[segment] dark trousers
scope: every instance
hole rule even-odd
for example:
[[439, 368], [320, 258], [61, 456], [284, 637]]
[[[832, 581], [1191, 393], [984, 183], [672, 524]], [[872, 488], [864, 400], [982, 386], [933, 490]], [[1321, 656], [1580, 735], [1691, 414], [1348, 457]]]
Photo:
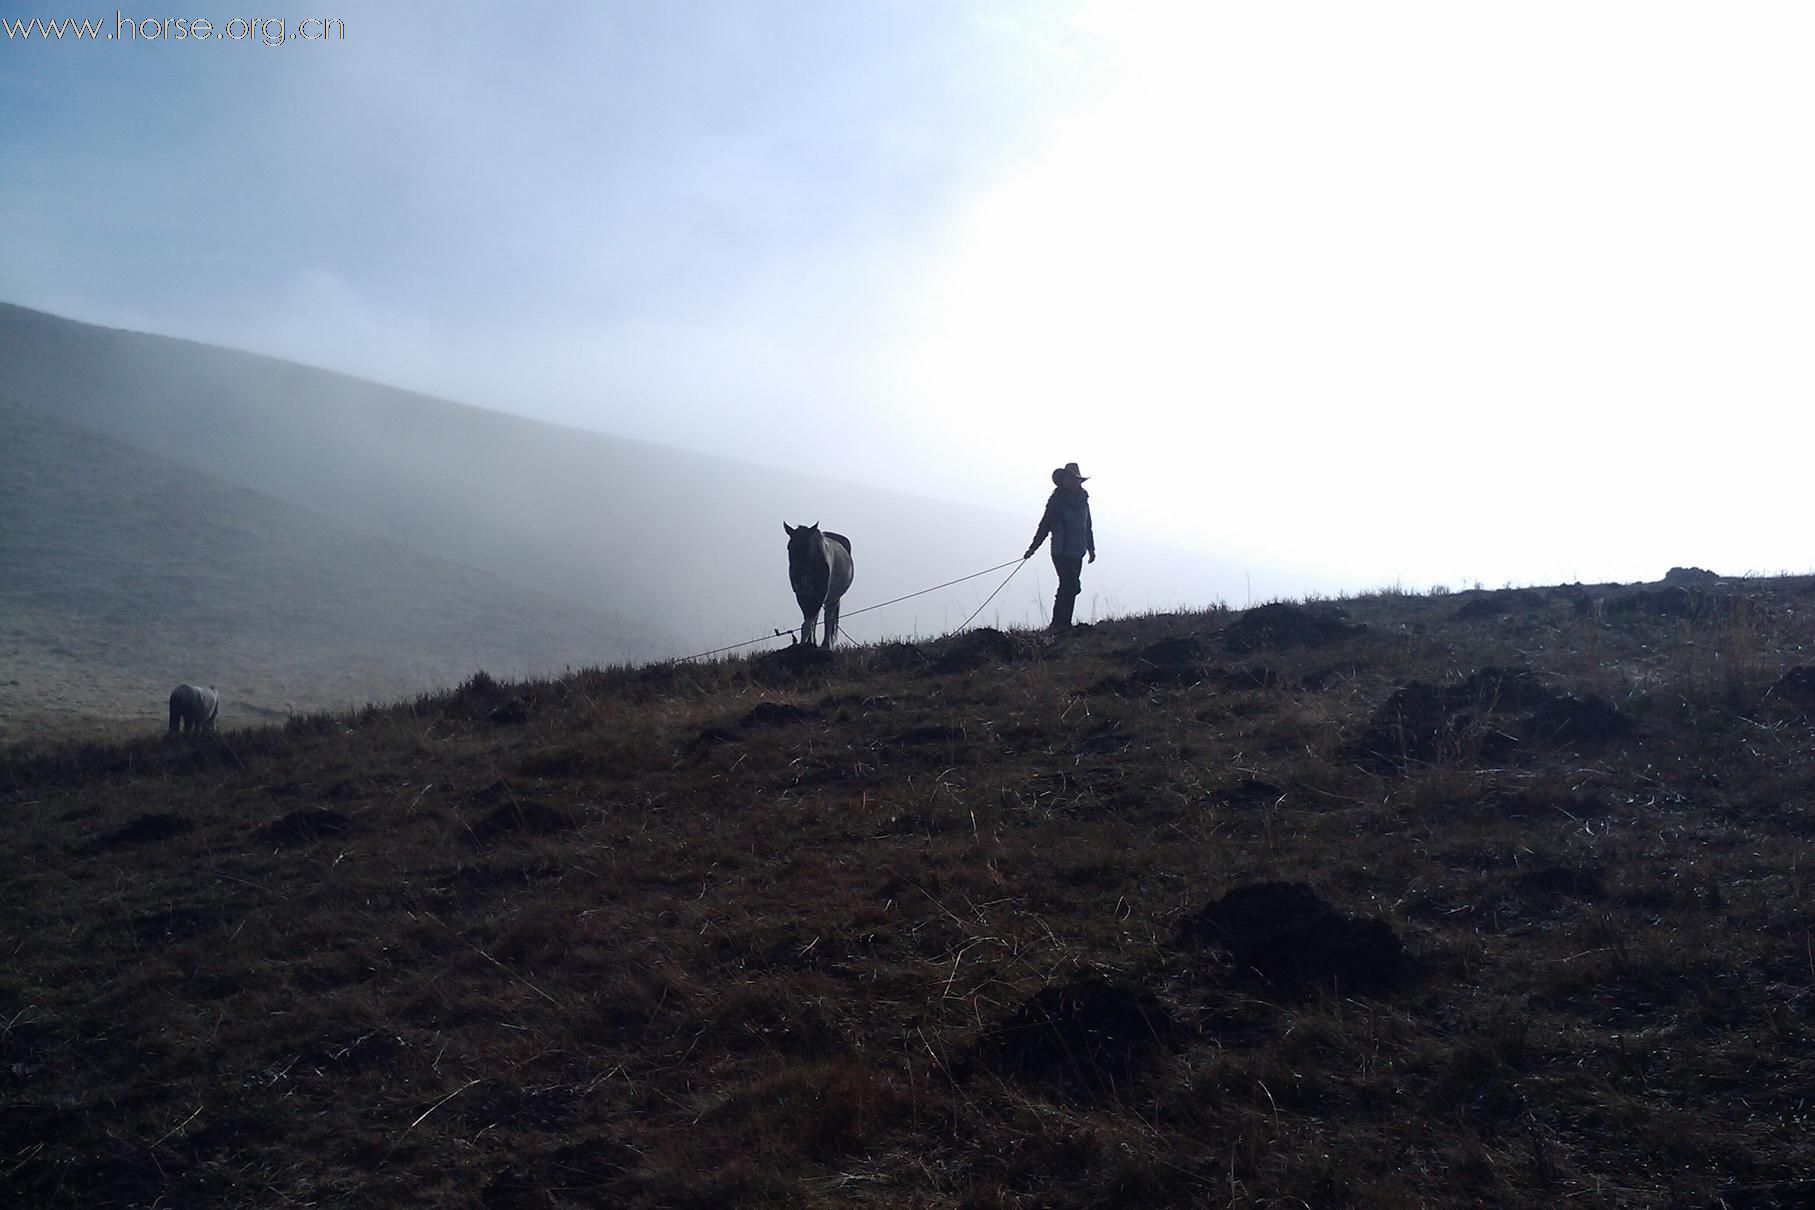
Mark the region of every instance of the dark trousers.
[[1069, 627], [1072, 623], [1074, 602], [1081, 591], [1081, 572], [1084, 556], [1068, 557], [1053, 551], [1052, 558], [1058, 578], [1058, 586], [1054, 601], [1052, 628]]

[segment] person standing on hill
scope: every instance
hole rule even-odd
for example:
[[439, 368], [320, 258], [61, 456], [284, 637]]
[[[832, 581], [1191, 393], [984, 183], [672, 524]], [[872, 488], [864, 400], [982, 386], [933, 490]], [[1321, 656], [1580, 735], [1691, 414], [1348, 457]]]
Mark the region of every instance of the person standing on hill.
[[1058, 578], [1058, 588], [1055, 594], [1051, 629], [1058, 630], [1071, 626], [1074, 603], [1081, 590], [1081, 569], [1086, 557], [1093, 564], [1096, 556], [1088, 494], [1082, 486], [1086, 478], [1075, 461], [1051, 472], [1055, 488], [1048, 500], [1036, 534], [1024, 556], [1024, 560], [1032, 557], [1050, 533], [1052, 539], [1051, 555]]

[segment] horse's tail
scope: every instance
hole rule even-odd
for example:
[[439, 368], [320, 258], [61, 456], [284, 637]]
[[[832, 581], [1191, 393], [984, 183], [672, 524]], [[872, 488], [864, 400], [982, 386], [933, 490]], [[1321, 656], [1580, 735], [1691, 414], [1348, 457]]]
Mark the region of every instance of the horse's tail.
[[824, 532], [823, 536], [836, 542], [843, 547], [847, 555], [852, 554], [851, 542], [845, 535], [829, 532]]

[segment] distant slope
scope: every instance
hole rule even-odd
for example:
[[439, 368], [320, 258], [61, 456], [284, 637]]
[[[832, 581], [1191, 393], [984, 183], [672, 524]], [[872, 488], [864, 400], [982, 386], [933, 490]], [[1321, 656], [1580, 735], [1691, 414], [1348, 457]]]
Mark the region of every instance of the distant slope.
[[[852, 536], [858, 572], [847, 609], [879, 602], [1013, 559], [1031, 536], [1047, 486], [1030, 483], [1027, 514], [1016, 517], [859, 486], [864, 452], [818, 479], [502, 415], [279, 360], [177, 340], [96, 327], [0, 304], [0, 396], [433, 555], [489, 571], [673, 636], [630, 647], [635, 657], [681, 654], [799, 623], [787, 585], [781, 521], [818, 522]], [[1079, 615], [1215, 600], [1243, 582], [1240, 570], [1144, 546], [1116, 528], [1112, 499], [1097, 519], [1104, 559], [1087, 574]], [[982, 578], [955, 590], [853, 620], [853, 637], [940, 632], [959, 624], [996, 582]], [[982, 619], [1002, 623], [1038, 620], [1052, 592], [1052, 570], [1043, 558], [1024, 571]]]
[[0, 740], [57, 727], [58, 718], [157, 715], [171, 686], [184, 679], [216, 684], [223, 694], [225, 721], [243, 721], [301, 708], [338, 707], [387, 700], [458, 681], [477, 668], [539, 670], [622, 659], [626, 653], [608, 636], [622, 624], [479, 572], [360, 534], [336, 523], [0, 400], [0, 721]]

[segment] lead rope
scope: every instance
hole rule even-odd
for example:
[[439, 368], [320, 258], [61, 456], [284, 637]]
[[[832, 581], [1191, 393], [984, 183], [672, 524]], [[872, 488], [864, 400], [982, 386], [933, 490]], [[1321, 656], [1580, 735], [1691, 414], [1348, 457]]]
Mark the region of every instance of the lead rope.
[[[844, 619], [965, 582], [993, 572], [1007, 566], [1012, 562], [1016, 564], [1015, 571], [1010, 573], [1011, 580], [1023, 560], [1005, 562], [963, 577], [843, 614], [840, 619], [841, 625]], [[777, 628], [770, 634], [690, 655], [672, 658], [663, 663], [678, 663], [701, 659], [776, 638], [792, 637], [792, 632]], [[1007, 579], [985, 600], [984, 607], [1007, 583]], [[959, 630], [963, 630], [984, 606], [980, 606]]]
[[962, 633], [970, 624], [994, 598], [1014, 577], [1025, 563], [1029, 561], [1029, 557], [1025, 557], [1017, 562], [1014, 569], [978, 608], [952, 633]]

